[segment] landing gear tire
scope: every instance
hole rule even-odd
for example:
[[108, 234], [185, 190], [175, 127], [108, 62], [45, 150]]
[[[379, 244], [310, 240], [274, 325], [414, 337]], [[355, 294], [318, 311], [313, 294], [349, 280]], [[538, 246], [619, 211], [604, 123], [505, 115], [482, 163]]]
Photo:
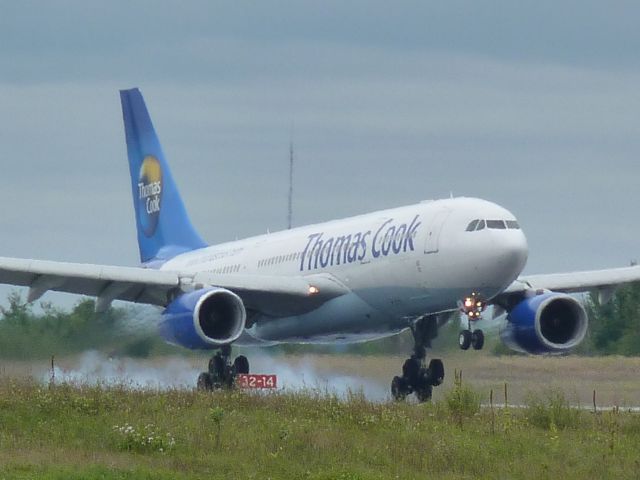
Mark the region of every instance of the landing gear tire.
[[468, 330], [462, 330], [459, 335], [459, 347], [463, 350], [468, 350], [471, 345], [472, 339], [472, 335], [470, 331]]
[[239, 356], [234, 359], [234, 365], [235, 373], [238, 374], [248, 374], [249, 372], [249, 362], [246, 356], [242, 355]]
[[438, 358], [430, 361], [428, 367], [425, 366], [426, 351], [431, 345], [431, 340], [437, 336], [439, 316], [431, 315], [419, 319], [411, 327], [414, 340], [414, 351], [412, 356], [403, 363], [402, 370], [402, 376], [395, 376], [392, 381], [391, 386], [392, 397], [398, 401], [404, 400], [408, 394], [415, 393], [418, 402], [430, 401], [433, 387], [442, 384], [445, 375], [443, 363]]
[[432, 359], [429, 364], [427, 371], [428, 373], [428, 377], [432, 386], [437, 386], [441, 385], [444, 380], [445, 373], [443, 364], [442, 360], [438, 359]]
[[223, 376], [225, 371], [226, 363], [225, 358], [221, 355], [217, 354], [212, 356], [208, 364], [208, 369], [210, 374], [215, 375]]
[[402, 378], [406, 379], [410, 384], [416, 384], [420, 378], [421, 370], [423, 369], [421, 360], [416, 358], [407, 359], [403, 365], [402, 371], [403, 373]]
[[483, 348], [484, 344], [484, 335], [482, 330], [476, 330], [472, 332], [471, 337], [471, 344], [474, 350], [480, 350]]
[[248, 359], [243, 355], [239, 355], [232, 364], [230, 360], [231, 350], [231, 345], [226, 345], [221, 347], [210, 359], [208, 365], [208, 371], [202, 373], [198, 376], [197, 385], [198, 390], [208, 391], [217, 390], [223, 388], [233, 388], [237, 374], [245, 374], [249, 373], [249, 364]]
[[198, 376], [197, 385], [197, 391], [209, 391], [213, 390], [213, 384], [211, 376], [208, 372], [203, 372]]
[[423, 403], [428, 401], [431, 400], [432, 396], [432, 385], [428, 384], [424, 385], [420, 388], [414, 391], [417, 399], [420, 403]]
[[391, 386], [391, 390], [394, 401], [403, 401], [410, 392], [410, 390], [404, 378], [397, 376], [395, 376], [392, 381]]

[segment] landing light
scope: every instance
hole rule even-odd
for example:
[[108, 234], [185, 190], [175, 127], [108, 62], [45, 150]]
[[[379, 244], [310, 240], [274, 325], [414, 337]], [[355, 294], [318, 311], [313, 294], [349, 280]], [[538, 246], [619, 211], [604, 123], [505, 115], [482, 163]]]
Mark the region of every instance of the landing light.
[[309, 286], [308, 291], [309, 295], [315, 295], [319, 293], [319, 291], [318, 287], [314, 286]]
[[461, 303], [461, 311], [471, 320], [477, 320], [481, 318], [481, 313], [485, 310], [486, 306], [486, 302], [480, 298], [479, 293], [474, 292], [469, 296], [464, 298], [464, 299]]

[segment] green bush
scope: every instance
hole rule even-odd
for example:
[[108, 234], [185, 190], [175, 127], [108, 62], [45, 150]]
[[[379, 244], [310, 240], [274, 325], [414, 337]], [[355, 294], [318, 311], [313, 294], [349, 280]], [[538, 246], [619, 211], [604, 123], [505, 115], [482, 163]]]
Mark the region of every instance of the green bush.
[[552, 389], [546, 391], [541, 394], [530, 394], [527, 400], [527, 411], [526, 418], [531, 425], [548, 430], [575, 428], [579, 423], [581, 412], [579, 409], [572, 407], [561, 391]]
[[468, 386], [463, 384], [461, 376], [456, 375], [454, 388], [446, 393], [445, 397], [445, 401], [448, 411], [457, 422], [461, 424], [463, 419], [472, 417], [480, 412], [481, 404], [481, 395]]

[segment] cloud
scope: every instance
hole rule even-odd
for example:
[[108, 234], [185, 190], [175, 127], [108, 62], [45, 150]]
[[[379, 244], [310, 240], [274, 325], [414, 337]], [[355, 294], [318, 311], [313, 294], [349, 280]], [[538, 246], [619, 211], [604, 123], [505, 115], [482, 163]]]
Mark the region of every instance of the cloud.
[[[216, 2], [194, 1], [188, 3], [171, 1], [159, 5], [151, 0], [131, 2], [115, 1], [99, 5], [75, 0], [54, 3], [16, 2], [4, 6], [0, 26], [0, 56], [7, 67], [3, 73], [4, 81], [44, 83], [52, 81], [73, 81], [78, 79], [115, 80], [198, 82], [242, 81], [249, 77], [291, 76], [301, 72], [333, 75], [338, 71], [324, 52], [357, 49], [369, 49], [402, 57], [407, 53], [475, 56], [497, 61], [547, 63], [607, 69], [638, 70], [640, 38], [635, 20], [640, 14], [638, 2], [617, 2], [614, 6], [593, 1], [540, 2], [474, 1], [432, 2], [406, 1], [389, 4], [380, 0], [349, 2]], [[354, 57], [354, 71], [360, 65]], [[271, 56], [279, 50], [285, 54]]]
[[0, 240], [1, 255], [103, 263], [133, 264], [138, 260], [117, 89], [141, 86], [192, 219], [207, 239], [214, 243], [285, 227], [288, 145], [293, 126], [296, 160], [294, 221], [300, 225], [453, 194], [482, 197], [503, 204], [519, 217], [531, 246], [529, 271], [538, 272], [623, 265], [637, 254], [640, 229], [633, 221], [639, 200], [635, 183], [640, 133], [636, 113], [640, 110], [637, 13], [636, 3], [606, 5], [593, 2], [444, 2], [368, 2], [190, 3], [114, 2], [99, 5], [70, 0], [62, 3], [21, 2], [6, 5], [0, 18], [0, 157], [3, 163], [0, 190], [3, 230]]

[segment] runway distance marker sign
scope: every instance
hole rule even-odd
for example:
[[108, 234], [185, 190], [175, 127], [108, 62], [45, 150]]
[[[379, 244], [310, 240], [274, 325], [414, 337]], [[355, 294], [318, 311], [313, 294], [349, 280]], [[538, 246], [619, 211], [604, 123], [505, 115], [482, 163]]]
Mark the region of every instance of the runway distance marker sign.
[[237, 374], [236, 379], [236, 386], [240, 388], [249, 389], [273, 389], [277, 388], [277, 376], [270, 374]]

